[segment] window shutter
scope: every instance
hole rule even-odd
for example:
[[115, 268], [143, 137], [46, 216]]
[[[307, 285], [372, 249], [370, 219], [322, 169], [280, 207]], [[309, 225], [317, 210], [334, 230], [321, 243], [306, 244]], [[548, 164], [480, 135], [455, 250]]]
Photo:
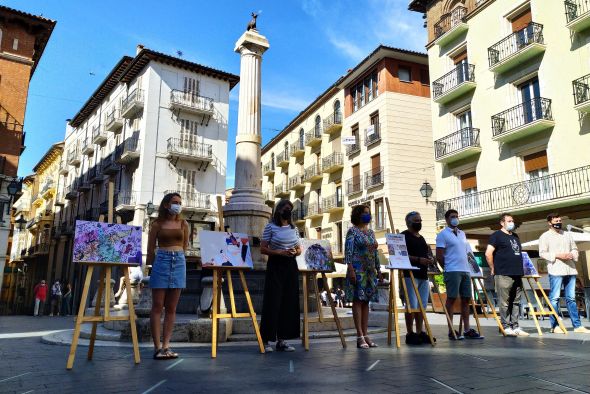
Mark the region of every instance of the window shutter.
[[513, 18], [511, 22], [512, 26], [512, 31], [514, 32], [520, 30], [524, 28], [531, 22], [532, 22], [532, 16], [531, 11], [532, 10], [528, 9], [522, 13], [514, 18]]
[[452, 58], [455, 65], [466, 59], [467, 59], [467, 51], [465, 50], [463, 51]]
[[526, 172], [529, 172], [545, 168], [548, 168], [548, 162], [546, 150], [542, 150], [544, 151], [537, 152], [523, 157], [525, 169]]
[[468, 189], [476, 188], [477, 186], [476, 172], [475, 171], [460, 176], [461, 186], [461, 190], [464, 191]]

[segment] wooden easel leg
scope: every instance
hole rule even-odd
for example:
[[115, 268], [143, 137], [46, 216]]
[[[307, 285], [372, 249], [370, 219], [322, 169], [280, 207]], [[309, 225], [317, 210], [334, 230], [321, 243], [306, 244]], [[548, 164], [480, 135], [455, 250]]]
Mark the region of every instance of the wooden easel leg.
[[76, 319], [74, 332], [66, 367], [67, 370], [71, 370], [73, 367], [77, 347], [84, 316], [86, 306], [88, 298], [88, 295], [92, 277], [94, 266], [90, 265], [88, 267], [85, 280], [78, 313]]
[[232, 318], [236, 318], [236, 311], [234, 293], [232, 280], [231, 271], [227, 269], [226, 273], [228, 284], [228, 290], [230, 299], [231, 313]]
[[[399, 313], [397, 305], [396, 294], [398, 294], [394, 291], [392, 292], [393, 304], [394, 326], [395, 330], [396, 340], [396, 347], [399, 348], [401, 347], [399, 331]], [[393, 273], [392, 276], [393, 278]]]
[[559, 326], [566, 335], [568, 334], [567, 330], [562, 320], [558, 315], [545, 292], [540, 283], [539, 283], [537, 278], [534, 279], [542, 295], [549, 307], [551, 312], [555, 318]]
[[[94, 313], [94, 317], [99, 317], [102, 303], [103, 293], [105, 289], [106, 283], [105, 284], [106, 268], [108, 267], [101, 267], [100, 272], [100, 281], [97, 296], [97, 301], [95, 307]], [[94, 321], [92, 323], [92, 329], [90, 339], [88, 352], [87, 357], [88, 360], [92, 360], [98, 322]], [[107, 308], [107, 306], [104, 307]]]
[[[538, 306], [539, 306], [539, 311], [543, 316], [546, 312], [541, 301], [538, 296], [536, 292], [535, 285], [531, 282], [531, 278], [527, 278], [527, 281], [532, 291]], [[529, 303], [529, 312], [533, 317], [534, 322], [536, 326], [539, 336], [543, 336], [542, 332], [537, 316], [537, 312], [535, 312], [533, 307], [528, 296], [527, 294], [526, 298]]]
[[393, 322], [394, 298], [394, 293], [393, 274], [393, 270], [390, 270], [389, 296], [388, 307], [388, 317], [387, 340], [387, 345], [391, 346]]
[[218, 320], [218, 316], [219, 300], [218, 293], [220, 290], [218, 287], [218, 276], [219, 274], [217, 269], [213, 269], [213, 294], [212, 317], [212, 350], [211, 357], [216, 359], [217, 352]]
[[105, 294], [104, 311], [104, 321], [109, 321], [110, 319], [110, 301], [111, 290], [110, 292], [111, 286], [111, 277], [112, 269], [110, 266], [106, 266], [105, 269], [105, 283], [104, 290]]
[[410, 271], [410, 276], [413, 288], [416, 295], [420, 312], [422, 316], [423, 320], [425, 326], [432, 346], [435, 346], [435, 344], [431, 329], [429, 323], [426, 312], [425, 308], [423, 307], [422, 300], [417, 287], [414, 276], [412, 271]]
[[479, 333], [481, 333], [481, 327], [480, 325], [479, 318], [476, 307], [475, 302], [473, 297], [471, 297], [471, 305], [473, 312], [474, 319], [476, 323], [477, 328]]
[[343, 348], [346, 348], [346, 342], [345, 338], [339, 318], [333, 301], [331, 297], [331, 293], [330, 293], [326, 275], [322, 271], [322, 281], [327, 292], [327, 298], [331, 306], [331, 309], [333, 314], [334, 320], [336, 324]]
[[129, 321], [132, 339], [135, 365], [140, 363], [140, 356], [138, 340], [136, 322], [136, 316], [134, 308], [133, 299], [131, 291], [131, 284], [129, 274], [129, 267], [125, 266], [124, 265], [123, 270], [125, 278], [125, 283], [127, 299], [129, 315]]
[[247, 284], [245, 277], [244, 272], [240, 270], [239, 273], [242, 285], [245, 295], [249, 310], [250, 315], [252, 319], [253, 325], [259, 346], [260, 351], [263, 355], [265, 352], [264, 345], [261, 336], [256, 316], [248, 289]]
[[304, 272], [302, 277], [303, 295], [303, 330], [302, 343], [306, 351], [310, 350], [309, 349], [309, 341], [308, 334], [309, 336], [308, 327], [308, 287], [307, 289], [308, 284], [307, 282], [308, 276], [307, 272]]
[[498, 315], [495, 310], [495, 305], [493, 305], [485, 287], [485, 285], [482, 280], [481, 278], [477, 278], [477, 282], [478, 282], [484, 295], [486, 306], [489, 306], [491, 313], [495, 320], [503, 336], [507, 336], [506, 335], [504, 328]]
[[[323, 318], [323, 313], [321, 301], [321, 296], [317, 282], [317, 277], [314, 273], [313, 278], [313, 282], [317, 305], [318, 314], [318, 318], [320, 323], [324, 321]], [[324, 280], [323, 277], [322, 280]]]

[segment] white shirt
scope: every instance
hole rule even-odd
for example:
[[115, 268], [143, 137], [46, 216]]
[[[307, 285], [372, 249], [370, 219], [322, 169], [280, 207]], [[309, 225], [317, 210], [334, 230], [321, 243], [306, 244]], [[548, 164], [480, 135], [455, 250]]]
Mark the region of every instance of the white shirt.
[[436, 247], [445, 249], [444, 256], [444, 272], [470, 272], [467, 256], [467, 250], [468, 243], [464, 232], [458, 229], [457, 228], [457, 236], [450, 227], [445, 227], [441, 232], [437, 234], [436, 241]]
[[[550, 275], [554, 276], [577, 275], [576, 262], [578, 259], [579, 253], [576, 245], [570, 233], [562, 231], [558, 232], [551, 229], [542, 234], [539, 239], [539, 256], [547, 261], [547, 268]], [[569, 260], [564, 260], [558, 259], [554, 256], [561, 253], [570, 253], [573, 255], [573, 259]]]

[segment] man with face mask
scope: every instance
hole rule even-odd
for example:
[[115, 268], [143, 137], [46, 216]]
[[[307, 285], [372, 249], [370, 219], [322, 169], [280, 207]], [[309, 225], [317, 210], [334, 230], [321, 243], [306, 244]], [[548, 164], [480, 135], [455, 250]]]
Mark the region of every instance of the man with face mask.
[[[573, 239], [569, 233], [562, 230], [562, 220], [558, 213], [552, 213], [547, 216], [547, 221], [549, 229], [539, 237], [539, 253], [540, 257], [546, 260], [549, 275], [550, 285], [550, 293], [549, 298], [554, 309], [559, 313], [559, 304], [561, 288], [563, 284], [566, 301], [567, 309], [574, 328], [574, 332], [579, 333], [590, 333], [590, 331], [582, 326], [579, 316], [575, 298], [575, 287], [577, 271], [576, 268], [576, 262], [578, 258], [578, 249]], [[550, 318], [552, 333], [563, 333], [553, 315]]]
[[520, 328], [518, 320], [520, 313], [520, 303], [523, 290], [523, 286], [522, 277], [524, 274], [521, 251], [521, 243], [517, 234], [513, 232], [515, 225], [513, 217], [508, 213], [502, 213], [500, 219], [501, 229], [496, 231], [490, 236], [485, 254], [489, 266], [494, 277], [496, 292], [498, 295], [500, 307], [499, 306], [501, 320], [506, 336], [527, 336], [530, 335]]

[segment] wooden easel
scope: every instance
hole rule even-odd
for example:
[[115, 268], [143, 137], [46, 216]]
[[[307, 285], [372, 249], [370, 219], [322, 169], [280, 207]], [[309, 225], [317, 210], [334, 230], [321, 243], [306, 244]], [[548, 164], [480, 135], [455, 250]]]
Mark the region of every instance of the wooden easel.
[[[439, 296], [439, 300], [441, 301], [441, 305], [447, 321], [447, 323], [449, 327], [453, 327], [449, 312], [446, 306], [446, 302], [442, 302], [442, 300]], [[433, 313], [437, 313], [434, 306], [434, 299], [432, 289], [429, 285], [429, 295], [431, 300], [433, 300], [432, 305], [431, 303]], [[433, 283], [435, 283], [433, 277], [442, 273], [443, 272], [439, 273], [428, 273], [429, 279], [431, 279]], [[457, 337], [454, 329], [452, 329], [452, 334], [455, 340], [457, 340]], [[442, 294], [439, 292], [437, 292], [438, 295]]]
[[[488, 307], [491, 311], [491, 313], [494, 318], [495, 319], [499, 329], [503, 336], [506, 336], [506, 333], [499, 317], [495, 310], [495, 305], [491, 302], [484, 284], [482, 277], [471, 277], [473, 288], [474, 293], [478, 295], [478, 302], [476, 303], [473, 296], [471, 299], [471, 304], [475, 321], [478, 328], [478, 332], [482, 333], [481, 332], [481, 328], [479, 320], [480, 317], [489, 318], [489, 315], [486, 310]], [[476, 311], [479, 306], [482, 312], [481, 314]], [[480, 293], [483, 293], [484, 297], [481, 297]]]
[[[413, 289], [417, 299], [418, 304], [418, 308], [416, 309], [410, 307], [409, 302], [408, 290], [405, 281], [403, 270], [399, 269], [390, 269], [389, 301], [388, 312], [388, 332], [387, 341], [388, 345], [391, 345], [392, 335], [392, 316], [395, 329], [396, 343], [396, 347], [400, 349], [399, 320], [399, 312], [412, 313], [419, 313], [422, 315], [424, 324], [432, 346], [436, 346], [434, 340], [428, 320], [425, 308], [423, 306], [421, 298], [414, 277], [413, 272], [409, 269], [409, 273]], [[398, 271], [404, 294], [405, 300], [405, 309], [398, 309], [396, 299], [395, 288], [394, 271]]]
[[[553, 316], [564, 333], [567, 335], [567, 331], [561, 319], [558, 315], [541, 285], [539, 281], [540, 276], [523, 276], [523, 279], [526, 279], [539, 307], [539, 311], [535, 310], [527, 293], [526, 289], [522, 288], [527, 300], [530, 316], [531, 314], [537, 329], [539, 336], [543, 335], [538, 321], [537, 316]], [[539, 290], [549, 309], [550, 310], [546, 310], [536, 291], [537, 289]]]
[[[112, 263], [94, 262], [81, 262], [77, 264], [87, 265], [87, 271], [78, 312], [76, 319], [74, 332], [66, 367], [70, 371], [73, 367], [82, 324], [85, 322], [92, 322], [92, 329], [87, 357], [88, 360], [92, 360], [97, 328], [98, 323], [113, 321], [129, 321], [131, 332], [135, 364], [140, 364], [140, 357], [136, 325], [136, 318], [131, 291], [129, 272], [129, 264], [113, 262]], [[110, 316], [110, 286], [112, 270], [113, 267], [122, 267], [125, 278], [125, 285], [127, 297], [127, 302], [129, 314], [125, 316]], [[93, 316], [85, 316], [85, 310], [87, 303], [92, 276], [95, 267], [100, 268], [100, 280], [95, 308]], [[113, 206], [114, 184], [113, 179], [109, 180], [108, 215], [108, 223], [113, 223]], [[103, 315], [101, 316], [101, 309], [103, 294], [103, 290], [105, 299]], [[100, 215], [99, 222], [104, 222], [104, 215]], [[121, 223], [120, 217], [117, 217], [117, 223]]]
[[[245, 278], [244, 271], [250, 268], [238, 267], [227, 267], [214, 266], [206, 268], [213, 269], [213, 295], [212, 318], [212, 358], [217, 358], [218, 330], [218, 325], [219, 319], [228, 318], [238, 318], [251, 317], [253, 325], [261, 353], [265, 353], [264, 345], [262, 341], [258, 324]], [[248, 312], [238, 313], [236, 310], [234, 293], [231, 272], [238, 271], [248, 306]], [[224, 272], [226, 275], [230, 300], [230, 313], [220, 313], [220, 309], [222, 289], [222, 279]]]
[[[302, 344], [307, 352], [309, 349], [309, 322], [315, 322], [334, 321], [337, 327], [343, 348], [346, 348], [346, 342], [342, 328], [341, 323], [337, 314], [336, 308], [332, 299], [330, 290], [327, 281], [326, 273], [322, 271], [302, 270], [303, 288], [303, 327]], [[325, 318], [323, 314], [319, 291], [316, 278], [318, 273], [321, 274], [323, 286], [327, 293], [327, 300], [330, 304], [333, 316], [332, 318]], [[317, 318], [310, 318], [308, 311], [308, 300], [309, 296], [308, 291], [308, 280], [310, 279], [314, 286], [314, 290], [316, 297], [318, 316]]]

